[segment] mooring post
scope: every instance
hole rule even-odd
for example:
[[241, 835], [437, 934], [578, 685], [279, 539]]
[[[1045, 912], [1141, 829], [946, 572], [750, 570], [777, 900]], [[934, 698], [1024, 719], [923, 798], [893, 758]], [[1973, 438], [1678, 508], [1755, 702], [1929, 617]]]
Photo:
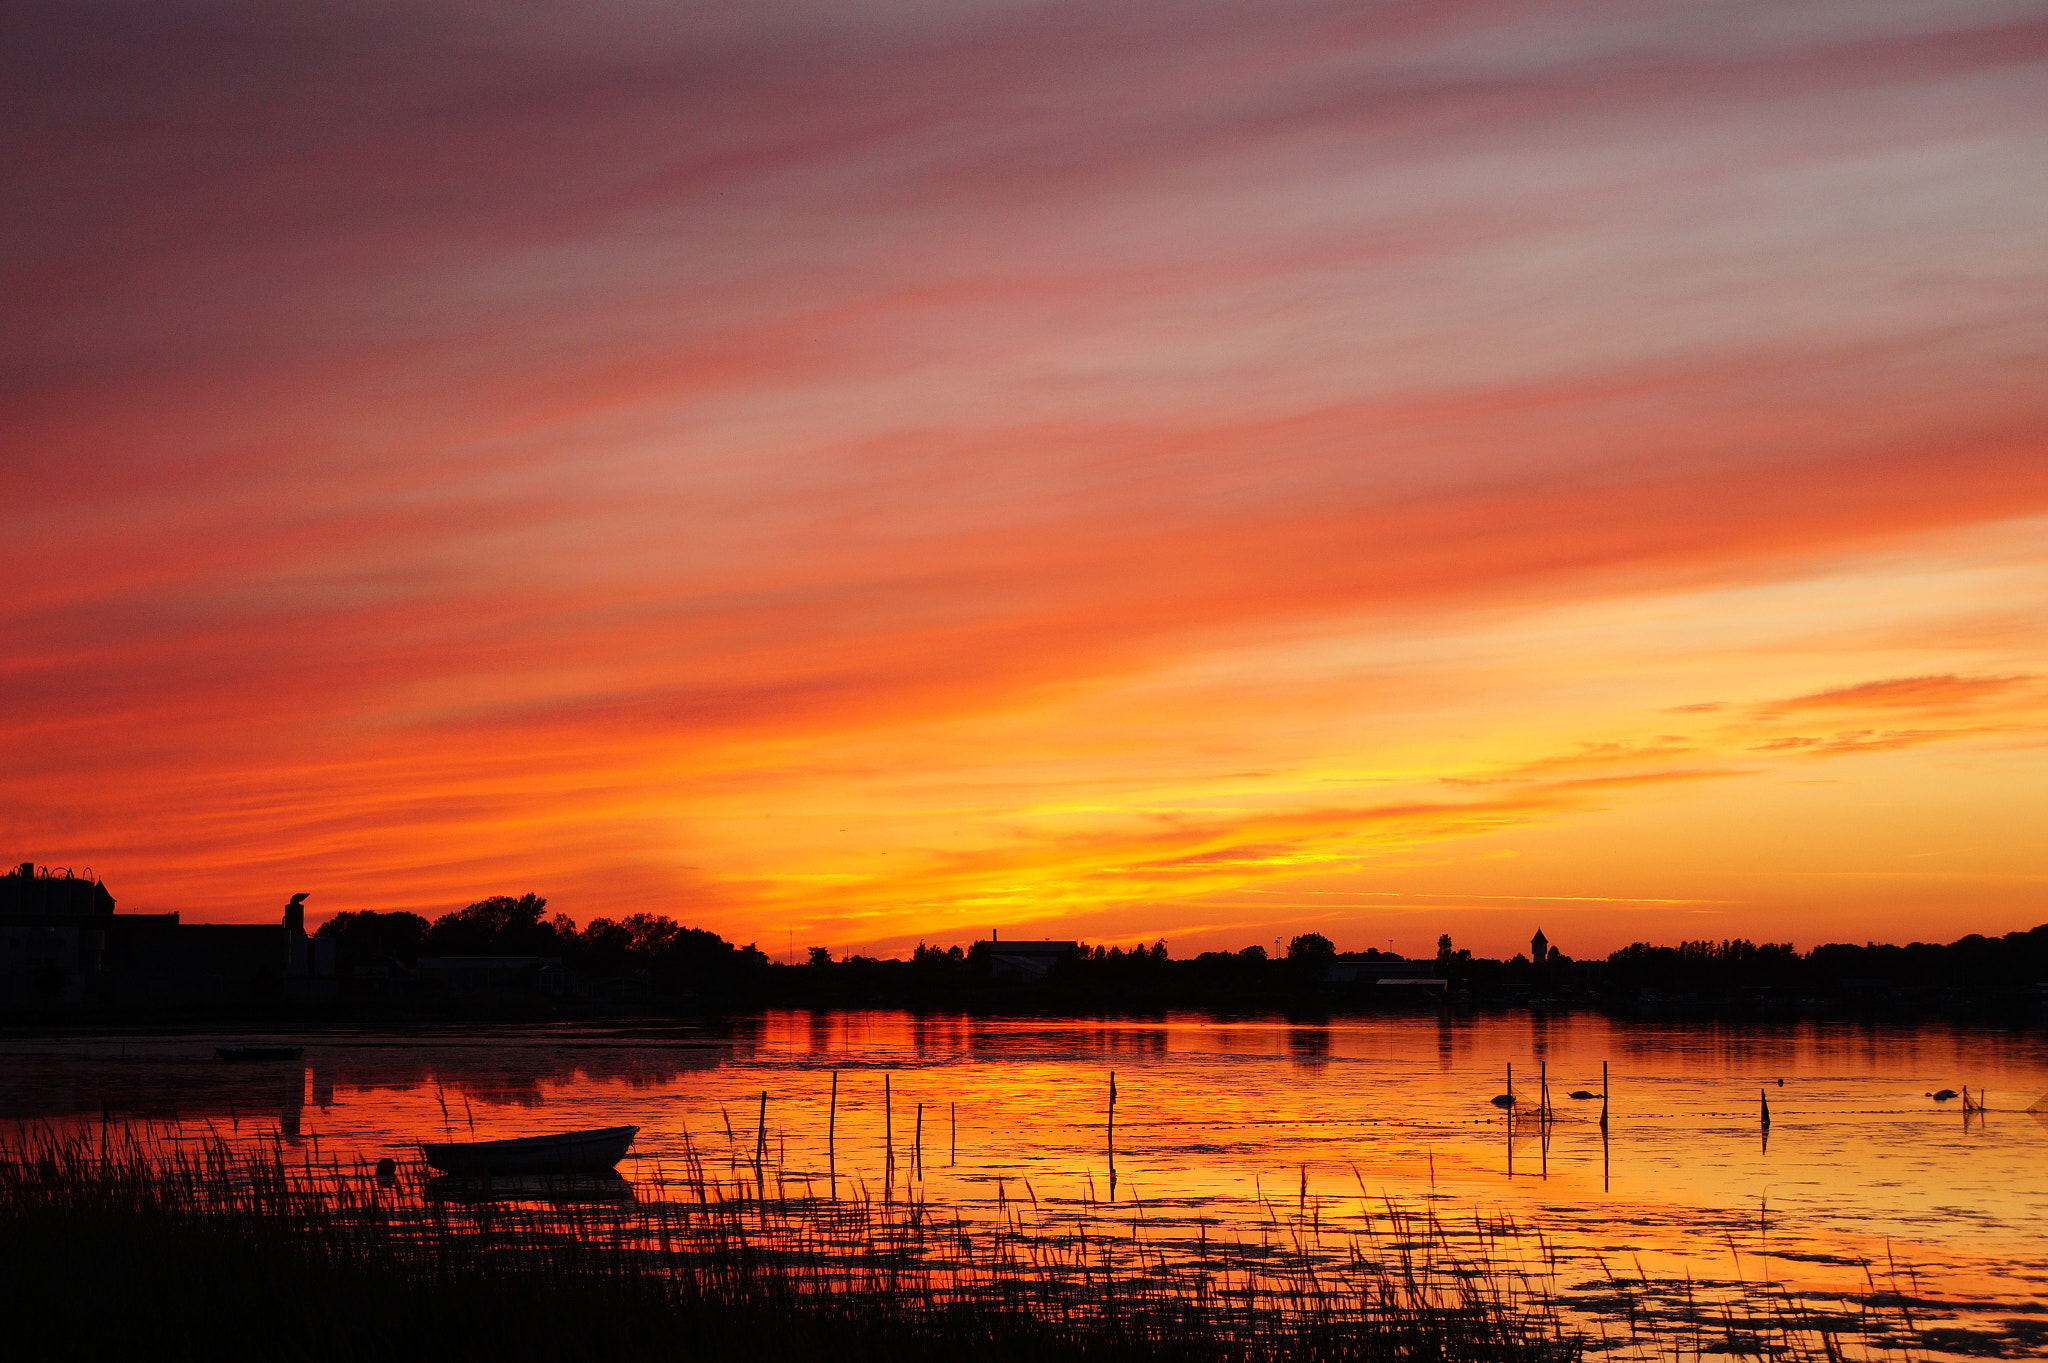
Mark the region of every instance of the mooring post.
[[1609, 1062], [1603, 1059], [1602, 1080], [1602, 1107], [1599, 1122], [1600, 1127], [1604, 1133], [1608, 1128], [1609, 1093], [1610, 1089]]
[[836, 1110], [839, 1085], [839, 1072], [833, 1071], [832, 1075], [830, 1103], [828, 1110], [828, 1175], [832, 1183], [833, 1195], [836, 1199]]
[[957, 1100], [950, 1103], [951, 1113], [951, 1124], [949, 1154], [949, 1166], [957, 1162]]
[[757, 1189], [757, 1198], [765, 1199], [765, 1150], [767, 1091], [763, 1090], [760, 1095], [758, 1108], [756, 1149], [754, 1159]]
[[1106, 1126], [1106, 1142], [1110, 1199], [1114, 1201], [1117, 1179], [1114, 1156], [1114, 1112], [1117, 1096], [1115, 1072], [1111, 1071], [1109, 1080]]

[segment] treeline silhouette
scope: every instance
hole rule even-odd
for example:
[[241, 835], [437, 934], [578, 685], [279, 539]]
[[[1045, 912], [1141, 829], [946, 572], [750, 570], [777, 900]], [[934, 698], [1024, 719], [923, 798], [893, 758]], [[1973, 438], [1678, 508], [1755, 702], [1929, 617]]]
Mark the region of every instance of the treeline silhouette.
[[1755, 944], [1745, 940], [1684, 942], [1676, 948], [1637, 943], [1610, 955], [1604, 965], [1608, 981], [1613, 987], [1713, 992], [1744, 988], [1828, 990], [1853, 989], [2026, 989], [2048, 983], [2048, 924], [1996, 937], [1972, 934], [1947, 944], [1824, 944], [1802, 955], [1786, 943]]
[[[1271, 1007], [1551, 1001], [1608, 1005], [1739, 1000], [1894, 1000], [1938, 994], [1961, 1000], [2048, 998], [2048, 924], [1995, 938], [1972, 934], [1947, 944], [1825, 944], [1802, 954], [1786, 943], [1694, 939], [1670, 947], [1640, 941], [1600, 959], [1578, 960], [1551, 946], [1542, 959], [1477, 957], [1442, 935], [1435, 957], [1412, 960], [1380, 949], [1343, 953], [1322, 933], [1298, 934], [1278, 956], [1259, 945], [1174, 959], [1163, 941], [1125, 946], [1081, 943], [1038, 977], [1006, 970], [988, 944], [938, 946], [921, 943], [904, 959], [808, 950], [802, 964], [774, 962], [753, 944], [739, 945], [659, 913], [595, 919], [581, 928], [538, 895], [494, 896], [430, 921], [414, 913], [337, 913], [318, 933], [336, 939], [344, 978], [366, 963], [409, 966], [421, 956], [524, 956], [552, 958], [585, 979], [635, 977], [654, 998], [701, 999], [726, 1007], [770, 1005], [826, 1007], [892, 1006], [973, 1008], [988, 1003], [1045, 1010], [1133, 1007]], [[1439, 978], [1448, 985], [1386, 988], [1383, 976]]]
[[411, 912], [341, 912], [320, 927], [317, 936], [334, 939], [343, 978], [368, 966], [411, 965], [421, 956], [529, 956], [555, 959], [576, 972], [591, 976], [643, 975], [654, 989], [664, 992], [746, 992], [769, 966], [768, 957], [752, 945], [735, 946], [714, 932], [682, 925], [666, 915], [638, 913], [619, 919], [597, 918], [580, 929], [564, 914], [545, 915], [547, 899], [530, 893], [521, 897], [493, 896], [431, 921]]

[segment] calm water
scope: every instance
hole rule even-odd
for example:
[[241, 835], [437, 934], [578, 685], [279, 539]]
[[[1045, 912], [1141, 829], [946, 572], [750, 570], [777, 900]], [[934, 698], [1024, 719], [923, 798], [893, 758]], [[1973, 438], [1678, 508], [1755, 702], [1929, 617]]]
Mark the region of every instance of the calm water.
[[[924, 1196], [971, 1209], [1019, 1195], [1221, 1234], [1257, 1235], [1273, 1204], [1310, 1205], [1332, 1226], [1369, 1216], [1388, 1199], [1538, 1232], [1573, 1265], [1557, 1287], [1594, 1311], [1601, 1264], [1630, 1276], [1732, 1292], [1787, 1291], [1852, 1309], [1870, 1300], [1872, 1276], [1902, 1285], [1948, 1353], [2048, 1353], [2048, 1118], [2024, 1111], [2048, 1090], [2048, 1042], [2039, 1033], [1818, 1024], [1765, 1027], [1624, 1024], [1599, 1017], [1362, 1018], [1309, 1027], [1280, 1020], [1039, 1021], [790, 1012], [687, 1028], [493, 1028], [415, 1038], [330, 1032], [302, 1037], [114, 1036], [0, 1042], [0, 1117], [62, 1121], [110, 1113], [170, 1117], [253, 1136], [276, 1132], [326, 1156], [406, 1154], [419, 1139], [482, 1139], [626, 1123], [644, 1128], [623, 1171], [653, 1197], [661, 1163], [677, 1164], [687, 1141], [718, 1158], [751, 1158], [765, 1090], [770, 1160], [817, 1191], [918, 1181]], [[1513, 1130], [1488, 1100], [1504, 1091], [1509, 1064], [1526, 1105], [1545, 1065], [1559, 1113], [1546, 1141], [1533, 1123]], [[305, 1045], [302, 1065], [221, 1065], [210, 1058], [215, 1043], [270, 1039]], [[1922, 1095], [1964, 1085], [1988, 1095], [1989, 1113], [1970, 1114]], [[1603, 1140], [1597, 1103], [1565, 1099], [1569, 1089], [1601, 1090], [1602, 1061], [1609, 1063], [1610, 1127]], [[1104, 1121], [1111, 1072], [1118, 1086], [1113, 1190]], [[835, 1158], [826, 1143], [833, 1072], [840, 1074]], [[1773, 1121], [1766, 1136], [1759, 1119], [1759, 1090], [1768, 1092]]]

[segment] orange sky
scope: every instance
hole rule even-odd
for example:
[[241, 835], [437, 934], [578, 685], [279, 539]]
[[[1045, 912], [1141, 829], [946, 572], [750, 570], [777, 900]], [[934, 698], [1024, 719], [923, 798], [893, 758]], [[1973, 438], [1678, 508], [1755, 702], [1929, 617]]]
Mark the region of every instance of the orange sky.
[[758, 5], [32, 6], [3, 63], [18, 136], [7, 140], [1, 406], [3, 857], [95, 868], [127, 909], [266, 919], [302, 889], [315, 909], [447, 909], [491, 893], [537, 891], [577, 918], [653, 909], [765, 946], [876, 950], [1005, 933], [1169, 941], [1176, 955], [1321, 929], [1344, 947], [1515, 949], [1539, 923], [1568, 953], [1599, 954], [1637, 938], [1945, 939], [2048, 921], [2043, 745], [2048, 733], [2048, 21], [2029, 3], [1315, 4], [765, 4]]

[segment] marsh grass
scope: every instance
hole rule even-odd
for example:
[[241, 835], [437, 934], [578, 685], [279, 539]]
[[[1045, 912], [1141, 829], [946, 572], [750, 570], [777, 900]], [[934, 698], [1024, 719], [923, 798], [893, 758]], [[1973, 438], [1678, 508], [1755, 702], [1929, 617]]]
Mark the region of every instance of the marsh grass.
[[279, 1140], [253, 1144], [167, 1125], [107, 1122], [91, 1128], [26, 1127], [0, 1143], [0, 1279], [25, 1306], [14, 1315], [20, 1357], [209, 1359], [261, 1349], [289, 1358], [627, 1359], [832, 1361], [1243, 1360], [1248, 1363], [1572, 1361], [1588, 1354], [1696, 1360], [1709, 1354], [1819, 1360], [1852, 1358], [1841, 1330], [1791, 1302], [1760, 1317], [1670, 1294], [1610, 1272], [1602, 1285], [1622, 1330], [1567, 1317], [1556, 1252], [1503, 1220], [1454, 1230], [1428, 1209], [1385, 1204], [1364, 1230], [1333, 1230], [1304, 1182], [1291, 1202], [1266, 1202], [1257, 1240], [1212, 1238], [1210, 1222], [1169, 1209], [1042, 1202], [1029, 1186], [998, 1185], [992, 1216], [937, 1205], [886, 1169], [881, 1189], [842, 1179], [827, 1189], [770, 1161], [765, 1139], [753, 1141], [753, 1160], [709, 1157], [692, 1144], [677, 1167], [645, 1169], [636, 1191], [619, 1181], [528, 1180], [507, 1188], [432, 1179], [416, 1164], [381, 1184], [365, 1162], [328, 1160]]

